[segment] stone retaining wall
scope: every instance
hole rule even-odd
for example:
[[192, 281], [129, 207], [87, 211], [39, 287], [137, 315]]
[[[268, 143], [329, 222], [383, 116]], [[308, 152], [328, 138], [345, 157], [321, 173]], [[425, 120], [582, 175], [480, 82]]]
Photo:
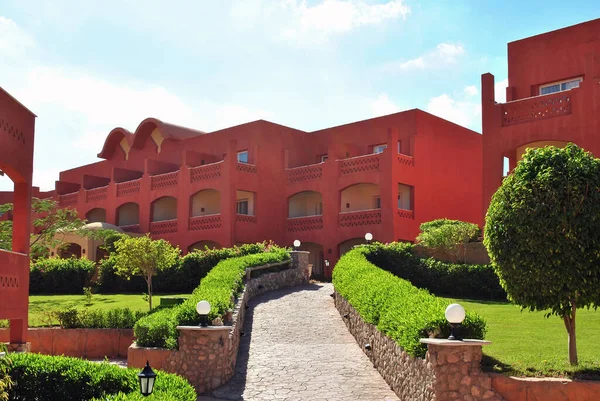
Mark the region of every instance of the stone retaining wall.
[[140, 368], [145, 364], [147, 357], [153, 367], [158, 367], [166, 371], [184, 376], [194, 387], [199, 394], [215, 389], [228, 381], [233, 376], [238, 353], [241, 333], [244, 323], [247, 303], [252, 297], [272, 290], [309, 283], [308, 258], [308, 252], [291, 252], [291, 268], [277, 272], [263, 274], [246, 282], [244, 290], [238, 299], [233, 313], [231, 326], [211, 326], [207, 327], [187, 326], [179, 326], [179, 350], [170, 350], [138, 347], [134, 344], [128, 350], [128, 366]]
[[492, 381], [492, 388], [501, 395], [508, 401], [596, 401], [600, 400], [600, 382], [594, 381], [574, 381], [566, 379], [538, 378], [523, 378], [509, 377], [498, 374], [490, 374]]
[[[72, 329], [50, 328], [29, 328], [27, 336], [27, 340], [30, 345], [29, 352], [51, 355], [61, 355], [85, 358], [126, 357], [128, 353], [128, 348], [134, 340], [133, 329]], [[0, 342], [9, 342], [9, 329], [4, 329], [0, 331]]]

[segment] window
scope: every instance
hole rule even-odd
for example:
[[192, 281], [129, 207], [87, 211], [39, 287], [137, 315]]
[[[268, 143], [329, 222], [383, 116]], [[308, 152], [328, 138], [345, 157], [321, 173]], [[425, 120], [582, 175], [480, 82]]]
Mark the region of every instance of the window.
[[373, 198], [373, 208], [376, 209], [381, 209], [381, 199], [379, 195]]
[[568, 90], [579, 87], [580, 83], [582, 82], [583, 78], [577, 78], [569, 80], [557, 82], [540, 86], [540, 95], [544, 95], [562, 91]]
[[320, 155], [320, 162], [325, 162], [328, 158], [328, 154], [322, 154], [324, 155]]
[[315, 215], [322, 215], [323, 213], [323, 206], [322, 202], [317, 202], [315, 205]]
[[248, 151], [242, 151], [237, 153], [237, 161], [240, 163], [248, 163]]
[[249, 204], [248, 199], [241, 199], [237, 201], [237, 206], [236, 204], [237, 210], [237, 214], [246, 215], [248, 215], [248, 206]]
[[373, 146], [373, 153], [376, 154], [381, 153], [387, 148], [387, 144], [379, 144], [381, 145], [377, 145]]

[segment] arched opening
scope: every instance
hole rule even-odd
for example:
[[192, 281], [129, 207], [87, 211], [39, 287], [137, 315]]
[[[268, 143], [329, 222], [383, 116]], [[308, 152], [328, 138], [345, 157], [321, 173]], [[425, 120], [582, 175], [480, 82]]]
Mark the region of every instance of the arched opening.
[[319, 244], [310, 242], [303, 242], [298, 250], [310, 252], [309, 257], [309, 264], [312, 264], [312, 277], [318, 279], [324, 279], [324, 259], [323, 246]]
[[157, 222], [177, 219], [177, 199], [173, 197], [169, 197], [165, 197], [159, 198], [152, 202], [151, 209], [151, 222]]
[[188, 252], [201, 251], [203, 251], [207, 249], [220, 249], [222, 248], [220, 244], [214, 241], [208, 240], [203, 240], [190, 245], [188, 248]]
[[125, 203], [118, 207], [117, 212], [117, 225], [121, 227], [123, 226], [138, 225], [139, 223], [139, 205], [136, 203]]
[[305, 191], [292, 195], [288, 201], [288, 218], [295, 218], [300, 217], [322, 215], [323, 211], [322, 195], [318, 192], [314, 191]]
[[82, 253], [82, 249], [80, 245], [73, 243], [63, 245], [58, 251], [58, 254], [60, 258], [65, 258], [65, 259], [73, 257], [80, 258], [81, 258]]
[[108, 256], [109, 252], [102, 247], [104, 246], [99, 246], [101, 245], [97, 246], [95, 256], [95, 262], [97, 263], [104, 259]]
[[90, 223], [97, 222], [106, 222], [106, 210], [102, 208], [94, 208], [87, 212], [86, 216], [86, 220]]
[[345, 241], [339, 244], [340, 257], [357, 245], [361, 245], [366, 243], [365, 239], [363, 238], [354, 238]]
[[370, 183], [360, 183], [348, 187], [341, 191], [341, 198], [340, 211], [341, 213], [348, 212], [352, 212], [365, 210], [380, 209], [381, 207], [380, 190], [378, 185]]
[[221, 195], [219, 191], [212, 189], [206, 189], [198, 192], [191, 196], [190, 201], [190, 217], [194, 217], [217, 214], [221, 214]]

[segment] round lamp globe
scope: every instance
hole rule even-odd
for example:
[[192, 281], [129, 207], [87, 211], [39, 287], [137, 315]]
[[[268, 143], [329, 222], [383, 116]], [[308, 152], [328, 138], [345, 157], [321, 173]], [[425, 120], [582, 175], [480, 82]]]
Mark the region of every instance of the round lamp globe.
[[465, 318], [466, 314], [465, 309], [459, 304], [454, 303], [448, 306], [445, 311], [445, 316], [449, 323], [459, 324], [462, 323]]
[[293, 244], [296, 248], [300, 247], [301, 243], [299, 240], [294, 240]]
[[205, 300], [201, 300], [203, 301], [198, 302], [196, 306], [196, 310], [199, 315], [204, 316], [208, 315], [211, 309], [211, 306], [209, 302]]
[[371, 241], [373, 239], [373, 235], [370, 233], [366, 233], [364, 238], [365, 238], [366, 241]]

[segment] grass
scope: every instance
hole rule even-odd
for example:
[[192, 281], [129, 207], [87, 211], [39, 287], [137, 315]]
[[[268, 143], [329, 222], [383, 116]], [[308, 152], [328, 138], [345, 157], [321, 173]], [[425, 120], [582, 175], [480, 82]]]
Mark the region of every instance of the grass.
[[486, 339], [493, 343], [484, 347], [484, 355], [483, 366], [484, 370], [519, 376], [544, 376], [563, 377], [600, 380], [600, 375], [600, 310], [578, 309], [576, 325], [579, 366], [573, 368], [568, 361], [568, 336], [561, 318], [554, 316], [545, 319], [544, 312], [521, 311], [519, 307], [508, 303], [454, 299], [468, 310], [475, 311], [486, 319], [488, 328]]
[[[48, 312], [63, 309], [69, 307], [75, 307], [95, 309], [104, 309], [104, 310], [129, 307], [132, 310], [148, 311], [148, 303], [143, 294], [93, 294], [91, 306], [86, 305], [86, 299], [85, 295], [33, 295], [29, 297], [29, 327], [45, 327], [53, 325], [58, 325], [58, 321], [49, 316]], [[153, 294], [153, 305], [157, 307], [160, 303], [160, 296], [164, 296], [168, 294]], [[167, 295], [187, 298], [190, 294], [169, 294]], [[7, 327], [9, 322], [0, 320], [0, 327]]]

